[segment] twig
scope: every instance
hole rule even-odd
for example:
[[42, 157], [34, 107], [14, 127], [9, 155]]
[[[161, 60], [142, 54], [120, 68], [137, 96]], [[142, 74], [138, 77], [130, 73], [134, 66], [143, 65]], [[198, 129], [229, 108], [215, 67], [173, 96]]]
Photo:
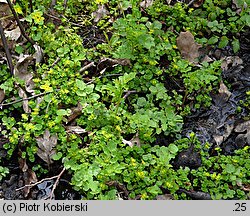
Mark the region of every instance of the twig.
[[9, 6], [16, 21], [18, 25], [23, 36], [33, 45], [35, 45], [35, 42], [29, 37], [27, 35], [25, 32], [25, 31], [17, 15], [17, 13], [16, 13], [10, 0], [7, 0]]
[[43, 92], [45, 93], [41, 93], [27, 98], [23, 98], [12, 102], [0, 104], [0, 107], [5, 106], [6, 106], [18, 103], [25, 100], [29, 100], [37, 97], [51, 93], [53, 92]]
[[94, 64], [96, 63], [92, 62], [87, 65], [81, 68], [79, 71], [81, 73], [85, 71], [91, 67], [96, 65]]
[[191, 0], [188, 4], [187, 7], [189, 7], [193, 4], [195, 0]]
[[52, 63], [51, 68], [52, 68], [62, 59], [60, 57], [56, 57], [58, 58]]
[[135, 93], [139, 93], [135, 90], [129, 90], [127, 91], [123, 91], [127, 93], [123, 96], [123, 99], [126, 99], [130, 94]]
[[58, 175], [47, 178], [45, 178], [33, 184], [25, 185], [21, 187], [16, 189], [16, 191], [22, 190], [23, 189], [27, 187], [33, 187], [45, 181], [51, 180], [57, 178], [56, 183], [58, 183], [59, 179], [63, 173], [66, 169], [64, 167], [63, 169]]
[[62, 175], [65, 171], [66, 170], [64, 167], [63, 169], [59, 174], [57, 177], [57, 178], [54, 184], [51, 192], [49, 198], [51, 200], [55, 190]]
[[12, 58], [10, 53], [10, 49], [9, 51], [7, 40], [5, 36], [3, 27], [0, 19], [0, 33], [2, 41], [6, 55], [8, 64], [10, 71], [11, 75], [15, 74], [14, 73], [14, 67], [12, 62]]

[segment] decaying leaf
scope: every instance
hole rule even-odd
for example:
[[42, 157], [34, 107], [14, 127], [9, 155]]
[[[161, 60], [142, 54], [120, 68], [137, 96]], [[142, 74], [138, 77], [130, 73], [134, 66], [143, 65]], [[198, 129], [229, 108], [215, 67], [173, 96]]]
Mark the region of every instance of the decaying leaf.
[[37, 63], [35, 64], [40, 63], [43, 61], [44, 54], [43, 56], [43, 49], [38, 45], [37, 44], [33, 45], [33, 46], [36, 51], [33, 55], [34, 59], [35, 57], [36, 62]]
[[110, 14], [105, 5], [99, 5], [98, 8], [98, 10], [92, 13], [92, 15], [94, 18], [94, 22], [98, 22], [104, 17]]
[[75, 107], [71, 108], [71, 114], [69, 116], [67, 120], [67, 123], [70, 123], [71, 122], [80, 115], [81, 115], [83, 107], [81, 104], [82, 103], [78, 103], [77, 107]]
[[34, 57], [30, 55], [21, 55], [19, 58], [17, 63], [14, 68], [14, 76], [15, 76], [25, 81], [25, 90], [30, 93], [33, 92], [34, 92], [33, 87], [34, 87], [34, 83], [32, 79], [33, 78], [33, 74], [28, 70], [28, 67], [33, 64]]
[[[227, 124], [229, 125], [224, 126], [227, 128], [226, 129], [223, 134], [224, 135], [214, 134], [213, 137], [217, 145], [220, 146], [231, 134], [234, 128], [234, 127], [233, 123], [232, 125]], [[217, 127], [217, 129], [218, 129], [219, 131], [219, 128], [222, 126]], [[222, 125], [223, 127], [224, 125], [224, 124]]]
[[43, 137], [36, 138], [37, 143], [39, 148], [38, 147], [37, 154], [38, 156], [48, 164], [50, 164], [54, 161], [51, 160], [52, 156], [57, 152], [53, 149], [56, 145], [57, 143], [57, 135], [53, 135], [51, 136], [49, 131], [47, 130], [45, 130]]
[[123, 139], [122, 140], [123, 143], [129, 145], [131, 147], [133, 147], [135, 145], [139, 146], [140, 148], [141, 144], [138, 133], [134, 136], [136, 137], [133, 137], [130, 141]]
[[163, 194], [165, 195], [160, 195], [156, 196], [156, 200], [174, 200], [174, 199], [173, 195], [169, 194]]
[[227, 101], [230, 97], [232, 94], [228, 89], [224, 83], [223, 82], [222, 80], [220, 83], [220, 85], [219, 92], [220, 96], [224, 98], [224, 101]]
[[152, 0], [145, 0], [141, 2], [140, 1], [140, 6], [145, 9], [146, 8], [150, 7], [150, 5], [151, 7], [154, 1]]
[[184, 32], [181, 32], [177, 39], [177, 46], [179, 50], [180, 51], [183, 58], [191, 62], [195, 62], [200, 55], [199, 52], [200, 47], [201, 49], [201, 45], [196, 43], [194, 39], [194, 36], [188, 31]]
[[248, 7], [248, 3], [247, 5], [246, 1], [238, 0], [232, 0], [233, 9], [236, 10], [236, 13], [239, 14], [241, 13], [242, 9], [246, 9]]
[[221, 64], [221, 68], [224, 70], [228, 70], [231, 66], [232, 67], [243, 64], [243, 60], [238, 56], [229, 56], [225, 58], [224, 58]]
[[236, 142], [237, 140], [241, 140], [245, 139], [247, 142], [247, 144], [250, 144], [250, 121], [246, 121], [244, 122], [239, 124], [235, 127], [234, 131], [238, 133], [242, 133], [240, 134], [236, 137]]
[[28, 170], [28, 166], [26, 162], [26, 159], [21, 157], [20, 156], [18, 160], [19, 164], [19, 168], [23, 171], [21, 172], [26, 172]]
[[15, 66], [14, 75], [21, 79], [26, 81], [28, 78], [32, 76], [32, 75], [28, 70], [28, 66], [32, 64], [33, 58], [34, 60], [33, 56], [27, 55], [21, 55], [18, 60], [17, 64]]
[[201, 6], [204, 2], [204, 0], [196, 0], [195, 2], [194, 0], [193, 6], [197, 8]]
[[67, 131], [67, 132], [72, 133], [80, 134], [84, 133], [88, 132], [87, 131], [79, 126], [65, 126], [65, 127]]
[[31, 113], [31, 109], [30, 109], [28, 104], [28, 100], [24, 100], [27, 99], [27, 96], [25, 92], [22, 88], [18, 87], [18, 93], [20, 97], [24, 99], [22, 102], [23, 106], [23, 109], [25, 113]]
[[5, 30], [4, 32], [7, 39], [8, 38], [10, 40], [17, 41], [21, 35], [21, 32], [19, 27], [16, 27], [16, 28], [9, 31]]
[[0, 103], [4, 100], [5, 96], [5, 94], [4, 90], [0, 89]]
[[104, 58], [100, 60], [97, 66], [97, 71], [101, 74], [103, 74], [107, 68], [114, 67], [118, 65], [126, 66], [130, 66], [131, 64], [130, 60], [128, 59], [114, 59], [108, 58]]
[[[34, 171], [30, 169], [26, 169], [28, 170], [24, 172], [23, 176], [25, 185], [28, 185], [36, 183], [38, 181], [37, 178], [37, 177]], [[30, 191], [30, 187], [26, 187], [23, 189], [24, 193], [24, 197], [27, 197]]]

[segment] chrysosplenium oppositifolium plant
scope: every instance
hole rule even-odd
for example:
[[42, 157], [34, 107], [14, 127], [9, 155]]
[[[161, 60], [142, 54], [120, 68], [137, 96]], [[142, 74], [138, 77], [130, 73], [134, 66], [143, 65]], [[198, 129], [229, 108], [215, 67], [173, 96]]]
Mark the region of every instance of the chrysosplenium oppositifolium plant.
[[[82, 29], [70, 26], [70, 19], [76, 20], [78, 11], [71, 0], [65, 9], [62, 1], [58, 1], [55, 11], [65, 14], [60, 24], [46, 20], [46, 8], [50, 6], [50, 1], [34, 3], [34, 11], [30, 13], [25, 0], [18, 6], [25, 11], [27, 24], [31, 25], [28, 34], [44, 48], [45, 61], [38, 66], [33, 78], [35, 94], [45, 93], [42, 97], [30, 99], [27, 103], [30, 112], [24, 112], [22, 102], [11, 105], [6, 109], [0, 110], [0, 121], [3, 126], [1, 133], [9, 142], [3, 144], [9, 158], [16, 149], [38, 175], [46, 172], [45, 165], [35, 165], [41, 149], [38, 145], [45, 141], [53, 140], [53, 147], [56, 152], [48, 161], [61, 160], [72, 176], [72, 185], [87, 199], [116, 199], [121, 195], [125, 198], [153, 199], [159, 194], [170, 193], [177, 199], [189, 199], [184, 193], [180, 193], [179, 189], [201, 191], [210, 193], [214, 199], [233, 198], [245, 199], [247, 195], [245, 189], [249, 182], [249, 149], [245, 148], [231, 156], [218, 155], [210, 158], [207, 151], [196, 139], [196, 147], [202, 155], [202, 166], [195, 171], [187, 167], [172, 168], [172, 161], [180, 151], [188, 147], [191, 141], [187, 138], [180, 139], [181, 130], [186, 116], [203, 106], [209, 106], [211, 100], [209, 94], [217, 87], [221, 77], [220, 61], [192, 63], [182, 58], [176, 42], [178, 35], [183, 31], [189, 31], [203, 47], [217, 45], [221, 48], [231, 45], [236, 53], [240, 47], [235, 34], [249, 25], [249, 9], [242, 7], [240, 13], [235, 12], [228, 1], [204, 1], [203, 5], [196, 9], [178, 3], [171, 6], [162, 1], [156, 0], [150, 7], [142, 9], [139, 5], [140, 1], [118, 1], [129, 8], [126, 12], [122, 11], [115, 1], [98, 1], [86, 2], [82, 4], [92, 12], [97, 11], [99, 3], [103, 3], [111, 12], [96, 24], [102, 31], [104, 40], [91, 48], [84, 47], [82, 38], [78, 34]], [[12, 98], [20, 98], [16, 86], [26, 89], [24, 83], [8, 74], [6, 66], [0, 65], [4, 75], [0, 87], [5, 93], [6, 102], [10, 102]], [[129, 64], [117, 64], [101, 72], [89, 70], [81, 72], [82, 66], [91, 62], [98, 65], [101, 57], [118, 60], [125, 59]], [[164, 135], [176, 141], [160, 147], [155, 143], [157, 135]], [[29, 49], [17, 47], [15, 51], [19, 54]], [[7, 175], [7, 170], [2, 168], [0, 172], [0, 177]], [[93, 22], [88, 14], [84, 24]], [[114, 21], [111, 25], [107, 20], [110, 15]], [[106, 33], [105, 26], [109, 28]]]

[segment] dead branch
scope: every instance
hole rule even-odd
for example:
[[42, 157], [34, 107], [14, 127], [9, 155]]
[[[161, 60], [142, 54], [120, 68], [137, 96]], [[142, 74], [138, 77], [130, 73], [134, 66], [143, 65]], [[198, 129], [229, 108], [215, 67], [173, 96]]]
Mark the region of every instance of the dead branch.
[[56, 180], [54, 184], [51, 192], [49, 196], [46, 198], [44, 199], [50, 198], [50, 200], [51, 200], [55, 190], [61, 177], [65, 171], [67, 169], [63, 168], [61, 172], [57, 175], [52, 177], [46, 178], [43, 179], [33, 184], [27, 185], [25, 185], [21, 187], [16, 189], [16, 191], [22, 190], [23, 189], [27, 187], [33, 187], [38, 185], [39, 184], [40, 184], [45, 181], [51, 180], [56, 178]]
[[33, 99], [37, 97], [51, 93], [52, 92], [43, 92], [45, 93], [41, 93], [27, 98], [23, 98], [12, 102], [0, 104], [0, 107], [5, 106], [6, 106], [18, 103], [22, 101], [27, 100]]
[[57, 177], [57, 178], [54, 184], [51, 192], [49, 198], [51, 200], [53, 196], [55, 190], [57, 186], [62, 175], [65, 171], [66, 170], [64, 167], [63, 169], [59, 174]]

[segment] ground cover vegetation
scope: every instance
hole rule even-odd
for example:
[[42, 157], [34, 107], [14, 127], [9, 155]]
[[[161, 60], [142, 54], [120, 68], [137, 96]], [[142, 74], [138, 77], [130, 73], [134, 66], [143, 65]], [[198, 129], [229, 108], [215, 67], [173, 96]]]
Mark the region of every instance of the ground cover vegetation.
[[[19, 29], [9, 7], [9, 1], [0, 1], [1, 7], [6, 7], [5, 11], [0, 10], [1, 16], [0, 21], [6, 32], [13, 32], [7, 36], [7, 44], [12, 57], [13, 71], [6, 58], [2, 58], [0, 66], [0, 134], [1, 140], [0, 181], [4, 181], [12, 173], [7, 161], [14, 160], [18, 161], [20, 172], [28, 176], [24, 184], [36, 184], [38, 180], [48, 176], [55, 167], [59, 167], [71, 177], [70, 183], [83, 199], [157, 199], [167, 195], [174, 199], [250, 199], [250, 160], [249, 117], [250, 89], [245, 89], [243, 99], [237, 104], [237, 112], [244, 115], [244, 130], [234, 126], [235, 133], [248, 134], [246, 143], [238, 139], [239, 145], [229, 155], [224, 152], [219, 137], [213, 142], [200, 140], [196, 133], [191, 130], [184, 135], [183, 129], [188, 118], [201, 110], [210, 109], [213, 94], [223, 94], [223, 98], [227, 98], [232, 87], [230, 81], [223, 79], [222, 73], [231, 66], [225, 63], [225, 59], [212, 57], [217, 49], [227, 52], [229, 56], [238, 56], [241, 47], [240, 38], [243, 33], [249, 31], [250, 23], [250, 0], [165, 1], [161, 0], [148, 1], [130, 0], [104, 0], [32, 1], [24, 0], [11, 3], [25, 31], [27, 39], [21, 31], [18, 37], [14, 38], [14, 30]], [[196, 160], [191, 163], [178, 164], [186, 157]], [[24, 187], [25, 198], [33, 187]], [[2, 38], [1, 53], [7, 53]], [[9, 24], [14, 19], [16, 24]]]

